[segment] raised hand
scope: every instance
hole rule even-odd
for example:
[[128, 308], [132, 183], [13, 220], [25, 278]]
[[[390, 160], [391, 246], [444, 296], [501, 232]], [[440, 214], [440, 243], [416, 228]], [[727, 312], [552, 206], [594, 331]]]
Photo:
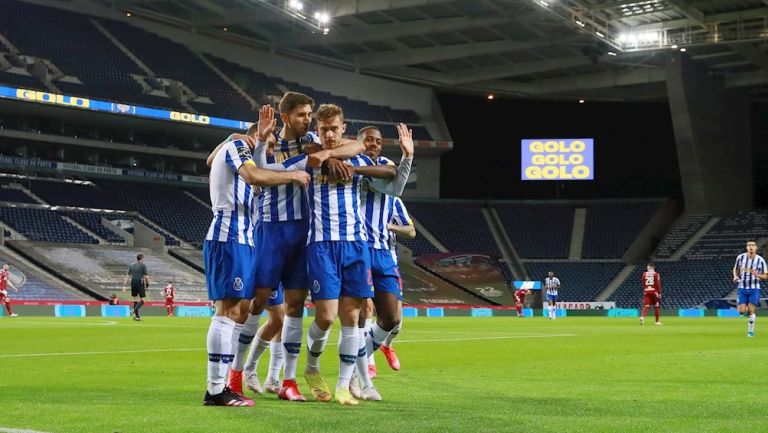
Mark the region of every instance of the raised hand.
[[256, 145], [256, 141], [253, 137], [243, 134], [235, 133], [230, 136], [230, 137], [233, 141], [236, 140], [240, 140], [245, 142], [249, 147], [252, 151], [255, 147]]
[[405, 124], [401, 123], [396, 126], [398, 131], [400, 147], [405, 157], [412, 157], [414, 153], [414, 146], [412, 130], [408, 128]]
[[263, 105], [259, 111], [259, 117], [257, 127], [258, 139], [261, 141], [266, 141], [272, 134], [276, 127], [276, 122], [274, 108], [270, 105]]

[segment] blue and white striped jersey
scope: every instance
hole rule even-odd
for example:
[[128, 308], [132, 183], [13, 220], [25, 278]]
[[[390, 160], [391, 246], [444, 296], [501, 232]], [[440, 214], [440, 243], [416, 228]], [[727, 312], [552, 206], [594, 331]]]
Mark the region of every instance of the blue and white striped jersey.
[[[267, 188], [262, 188], [258, 198], [259, 202], [259, 221], [272, 222], [301, 220], [307, 216], [307, 203], [306, 196], [299, 185], [295, 183], [291, 183]], [[306, 135], [293, 140], [285, 140], [280, 138], [278, 133], [275, 133], [276, 143], [272, 156], [267, 156], [267, 163], [282, 163], [291, 158], [301, 155], [303, 151], [303, 146], [312, 143], [320, 144], [319, 139], [315, 132], [310, 132]]]
[[[406, 226], [411, 224], [410, 220], [400, 199], [378, 191], [370, 187], [368, 182], [364, 181], [361, 195], [362, 205], [364, 210], [365, 224], [369, 246], [375, 249], [390, 249], [390, 238], [391, 234], [386, 226], [395, 219], [396, 224]], [[376, 165], [395, 165], [392, 161], [385, 157], [381, 156], [376, 161]], [[400, 202], [400, 213], [396, 212], [396, 200]]]
[[[307, 191], [310, 216], [308, 243], [323, 241], [366, 241], [367, 238], [360, 203], [360, 195], [359, 191], [364, 177], [356, 174], [348, 183], [329, 183], [327, 174], [323, 173], [323, 168], [312, 168], [307, 165], [307, 155], [300, 155], [282, 162], [283, 170], [294, 171], [306, 170], [312, 177]], [[356, 166], [369, 166], [375, 164], [366, 155], [360, 154], [344, 162]], [[271, 164], [264, 168], [277, 169], [276, 164]]]
[[558, 296], [558, 288], [560, 285], [560, 280], [556, 277], [550, 278], [546, 277], [544, 283], [546, 290], [546, 295], [553, 295]]
[[[413, 224], [403, 202], [399, 197], [394, 197], [394, 210], [392, 222], [396, 225], [403, 226], [409, 226]], [[399, 263], [399, 259], [397, 245], [397, 238], [394, 232], [389, 231], [389, 247], [395, 263]]]
[[755, 254], [755, 257], [750, 258], [747, 253], [742, 253], [737, 257], [735, 265], [739, 278], [738, 288], [743, 289], [760, 289], [760, 280], [751, 274], [751, 270], [755, 270], [760, 274], [766, 273], [766, 261], [759, 255]]
[[257, 213], [253, 188], [239, 176], [238, 171], [242, 165], [247, 164], [255, 165], [248, 145], [239, 139], [225, 144], [213, 159], [209, 179], [210, 196], [212, 205], [213, 218], [205, 240], [213, 241], [228, 242], [230, 241], [253, 246], [254, 222]]

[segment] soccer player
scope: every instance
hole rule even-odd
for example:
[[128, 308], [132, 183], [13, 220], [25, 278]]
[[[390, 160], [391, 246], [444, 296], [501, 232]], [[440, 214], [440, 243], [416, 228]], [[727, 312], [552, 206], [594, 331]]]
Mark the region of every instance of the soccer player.
[[746, 242], [746, 253], [741, 253], [737, 258], [732, 271], [734, 283], [738, 283], [737, 298], [737, 307], [740, 314], [748, 313], [748, 328], [747, 337], [754, 337], [755, 319], [756, 321], [755, 309], [759, 302], [761, 291], [760, 280], [768, 279], [765, 259], [757, 254], [757, 245], [755, 240], [751, 239]]
[[548, 310], [548, 317], [551, 321], [556, 319], [556, 312], [557, 306], [556, 306], [558, 294], [558, 290], [560, 287], [560, 281], [557, 277], [556, 278], [551, 270], [545, 280], [546, 297], [548, 304], [547, 306]]
[[168, 281], [167, 285], [164, 288], [161, 292], [165, 299], [165, 304], [167, 312], [167, 317], [173, 317], [174, 315], [173, 311], [174, 306], [175, 294], [175, 289], [172, 281]]
[[215, 314], [209, 327], [207, 338], [208, 365], [207, 372], [207, 388], [203, 405], [216, 406], [252, 406], [254, 401], [244, 398], [226, 387], [229, 366], [234, 357], [234, 348], [238, 343], [242, 326], [247, 317], [251, 300], [263, 309], [269, 294], [269, 290], [255, 290], [254, 271], [257, 261], [254, 245], [254, 223], [256, 210], [254, 186], [272, 186], [295, 182], [300, 186], [306, 186], [309, 181], [309, 175], [300, 172], [280, 173], [261, 169], [256, 167], [248, 144], [241, 139], [224, 143], [211, 161], [210, 190], [213, 218], [203, 246], [206, 280], [209, 298], [215, 302]]
[[129, 278], [131, 285], [131, 295], [134, 299], [132, 312], [133, 320], [140, 321], [142, 320], [139, 313], [140, 308], [144, 305], [144, 299], [146, 296], [146, 288], [149, 282], [147, 268], [143, 261], [144, 255], [139, 253], [136, 257], [136, 262], [130, 265], [124, 279], [122, 289], [123, 293], [127, 290]]
[[[360, 345], [357, 361], [357, 373], [362, 383], [361, 396], [367, 400], [380, 400], [381, 397], [371, 381], [371, 373], [375, 374], [375, 370], [371, 372], [368, 356], [380, 347], [392, 333], [396, 336], [400, 330], [402, 311], [402, 283], [397, 262], [396, 247], [392, 249], [390, 243], [391, 231], [410, 237], [415, 237], [415, 229], [401, 201], [396, 205], [397, 197], [402, 193], [402, 189], [389, 194], [381, 192], [371, 187], [366, 180], [361, 191], [361, 202], [365, 220], [365, 225], [374, 289], [374, 304], [377, 314], [377, 321], [371, 327], [370, 333], [365, 332], [367, 316], [362, 315], [358, 324]], [[381, 155], [382, 145], [382, 136], [379, 128], [368, 126], [358, 131], [358, 140], [362, 141], [366, 148], [365, 153], [375, 164], [394, 167], [394, 162]], [[413, 147], [412, 132], [403, 124], [397, 126], [402, 152], [401, 164], [405, 160], [409, 165], [413, 158]], [[390, 357], [395, 356], [394, 349], [387, 348]], [[408, 176], [399, 183], [404, 187]], [[399, 359], [396, 365], [399, 369]]]
[[18, 317], [18, 314], [12, 312], [10, 304], [10, 299], [7, 292], [7, 285], [14, 289], [14, 291], [18, 292], [18, 290], [9, 280], [9, 271], [10, 267], [6, 262], [0, 271], [0, 303], [4, 303], [10, 318]]
[[648, 263], [646, 270], [642, 275], [641, 280], [644, 288], [643, 301], [643, 307], [640, 318], [640, 324], [644, 325], [645, 316], [650, 306], [653, 305], [655, 312], [655, 324], [661, 327], [660, 316], [660, 300], [662, 295], [661, 280], [660, 274], [655, 271], [655, 265], [652, 263]]
[[523, 318], [522, 308], [523, 310], [525, 300], [525, 296], [531, 293], [530, 289], [524, 287], [524, 288], [519, 289], [514, 292], [514, 296], [516, 303], [517, 317]]
[[[281, 333], [285, 316], [284, 291], [281, 285], [278, 289], [271, 292], [266, 309], [268, 316], [267, 323], [260, 327], [254, 341], [250, 347], [243, 371], [243, 378], [249, 390], [262, 395], [265, 391], [280, 396], [281, 385], [280, 380], [280, 372], [284, 365], [285, 358], [281, 338]], [[263, 388], [258, 379], [257, 370], [259, 360], [268, 347], [270, 351], [268, 374], [267, 374]], [[292, 400], [284, 392], [285, 399], [292, 401], [304, 401], [297, 398], [299, 396], [291, 394]]]
[[[280, 290], [280, 294], [273, 294], [281, 303], [268, 305], [269, 318], [264, 330], [259, 333], [259, 320], [261, 313], [253, 304], [242, 330], [229, 378], [229, 387], [242, 395], [242, 383], [244, 375], [247, 387], [257, 392], [261, 389], [255, 370], [256, 364], [267, 345], [271, 345], [270, 364], [279, 371], [281, 354], [286, 356], [285, 380], [278, 392], [279, 398], [290, 401], [306, 401], [305, 397], [300, 393], [295, 378], [301, 344], [304, 303], [308, 293], [306, 258], [307, 237], [309, 229], [308, 203], [305, 192], [298, 184], [287, 184], [268, 188], [261, 188], [258, 199], [259, 216], [256, 224], [254, 238], [256, 253], [259, 260], [254, 281], [258, 289]], [[262, 143], [273, 142], [271, 155], [267, 155], [264, 148], [264, 161], [256, 161], [257, 165], [280, 164], [288, 159], [304, 154], [305, 148], [319, 143], [317, 135], [309, 131], [312, 118], [314, 102], [308, 95], [288, 91], [279, 102], [280, 117], [284, 127], [273, 135], [276, 125], [273, 107], [266, 105], [260, 109], [258, 124], [251, 132]], [[342, 140], [341, 146], [326, 152], [326, 157], [347, 158], [359, 154], [363, 149], [362, 144]], [[257, 333], [259, 337], [249, 362], [246, 358], [248, 349]], [[268, 391], [274, 391], [276, 377], [270, 377], [266, 385]], [[286, 333], [280, 348], [281, 332]], [[288, 308], [282, 307], [284, 297]], [[284, 320], [287, 311], [288, 318]]]
[[[349, 394], [349, 385], [359, 348], [357, 324], [364, 299], [372, 295], [372, 285], [364, 224], [360, 210], [360, 190], [363, 176], [390, 180], [378, 182], [370, 181], [373, 187], [382, 190], [397, 189], [392, 179], [400, 179], [399, 169], [410, 171], [410, 164], [403, 164], [397, 169], [390, 166], [377, 166], [366, 156], [362, 154], [347, 160], [343, 164], [349, 172], [347, 181], [332, 177], [323, 164], [330, 156], [330, 151], [340, 145], [346, 126], [341, 108], [332, 104], [322, 104], [317, 111], [317, 130], [323, 149], [311, 156], [303, 155], [288, 159], [281, 164], [268, 164], [266, 168], [307, 171], [312, 177], [308, 191], [310, 212], [307, 252], [308, 279], [316, 309], [315, 319], [307, 334], [308, 355], [305, 376], [317, 401], [331, 401], [330, 389], [320, 374], [319, 359], [326, 345], [331, 326], [338, 314], [342, 327], [342, 334], [339, 344], [340, 367], [335, 400], [344, 405], [357, 405], [358, 401]], [[267, 143], [260, 141], [255, 152], [264, 158]], [[284, 346], [287, 350], [287, 334], [283, 334]]]

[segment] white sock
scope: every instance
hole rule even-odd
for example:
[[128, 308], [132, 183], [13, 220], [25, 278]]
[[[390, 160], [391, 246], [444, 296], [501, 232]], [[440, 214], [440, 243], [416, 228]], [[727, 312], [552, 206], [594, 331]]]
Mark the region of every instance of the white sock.
[[400, 331], [402, 326], [402, 322], [401, 322], [396, 325], [393, 328], [390, 332], [390, 333], [387, 337], [382, 344], [383, 345], [388, 347], [392, 345], [393, 341], [398, 335]]
[[307, 347], [308, 351], [307, 356], [307, 367], [314, 370], [319, 370], [319, 359], [326, 345], [330, 331], [330, 329], [324, 331], [318, 326], [316, 322], [313, 322], [308, 331], [307, 336]]
[[236, 371], [242, 371], [244, 367], [247, 352], [250, 345], [258, 331], [260, 316], [249, 314], [244, 324], [238, 325], [240, 330], [235, 341], [235, 349], [236, 347], [235, 357], [231, 368]]
[[[372, 320], [372, 318], [365, 319], [365, 328], [364, 328], [366, 339], [368, 334], [371, 332], [372, 324]], [[374, 365], [375, 367], [375, 359], [374, 354], [372, 350], [370, 351], [367, 350], [367, 343], [366, 345], [366, 349], [369, 360], [369, 365]]]
[[357, 357], [355, 363], [356, 369], [364, 388], [374, 386], [368, 374], [369, 359], [366, 350], [366, 335], [364, 328], [358, 328], [358, 348]]
[[270, 346], [270, 342], [263, 340], [259, 337], [256, 337], [256, 341], [250, 346], [250, 350], [244, 369], [246, 371], [252, 372], [256, 372], [260, 358], [266, 350]]
[[274, 380], [279, 381], [280, 375], [280, 371], [283, 366], [285, 360], [282, 342], [271, 342], [269, 346], [270, 346], [270, 352], [269, 369], [267, 377], [267, 381]]
[[282, 335], [284, 354], [285, 358], [284, 379], [291, 379], [295, 380], [299, 354], [300, 354], [302, 335], [302, 317], [296, 318], [287, 315], [284, 320]]
[[755, 323], [756, 319], [756, 315], [754, 314], [750, 314], [748, 317], [748, 331], [750, 332], [754, 332]]
[[365, 319], [364, 327], [364, 331], [367, 332], [369, 332], [372, 326], [372, 322], [373, 323], [371, 318], [367, 318], [369, 319]]
[[207, 372], [207, 391], [212, 395], [218, 394], [222, 392], [226, 383], [229, 365], [232, 360], [233, 355], [232, 336], [235, 322], [228, 318], [220, 316], [214, 316], [211, 321], [207, 336], [208, 365]]
[[366, 351], [372, 355], [378, 348], [386, 339], [390, 332], [384, 330], [376, 323], [372, 324], [371, 332], [367, 333], [366, 340]]
[[341, 331], [341, 336], [339, 344], [339, 355], [340, 359], [339, 376], [337, 384], [337, 388], [348, 389], [352, 374], [355, 367], [358, 351], [358, 328], [351, 326], [342, 326]]

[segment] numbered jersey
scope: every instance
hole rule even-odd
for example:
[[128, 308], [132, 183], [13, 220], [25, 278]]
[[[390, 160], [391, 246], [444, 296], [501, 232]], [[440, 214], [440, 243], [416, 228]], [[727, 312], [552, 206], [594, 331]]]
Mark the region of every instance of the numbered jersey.
[[166, 298], [174, 298], [174, 294], [175, 290], [173, 286], [169, 284], [170, 285], [165, 286], [162, 293]]
[[653, 291], [657, 293], [661, 291], [661, 282], [659, 273], [652, 271], [644, 272], [641, 278], [643, 287], [645, 292]]

